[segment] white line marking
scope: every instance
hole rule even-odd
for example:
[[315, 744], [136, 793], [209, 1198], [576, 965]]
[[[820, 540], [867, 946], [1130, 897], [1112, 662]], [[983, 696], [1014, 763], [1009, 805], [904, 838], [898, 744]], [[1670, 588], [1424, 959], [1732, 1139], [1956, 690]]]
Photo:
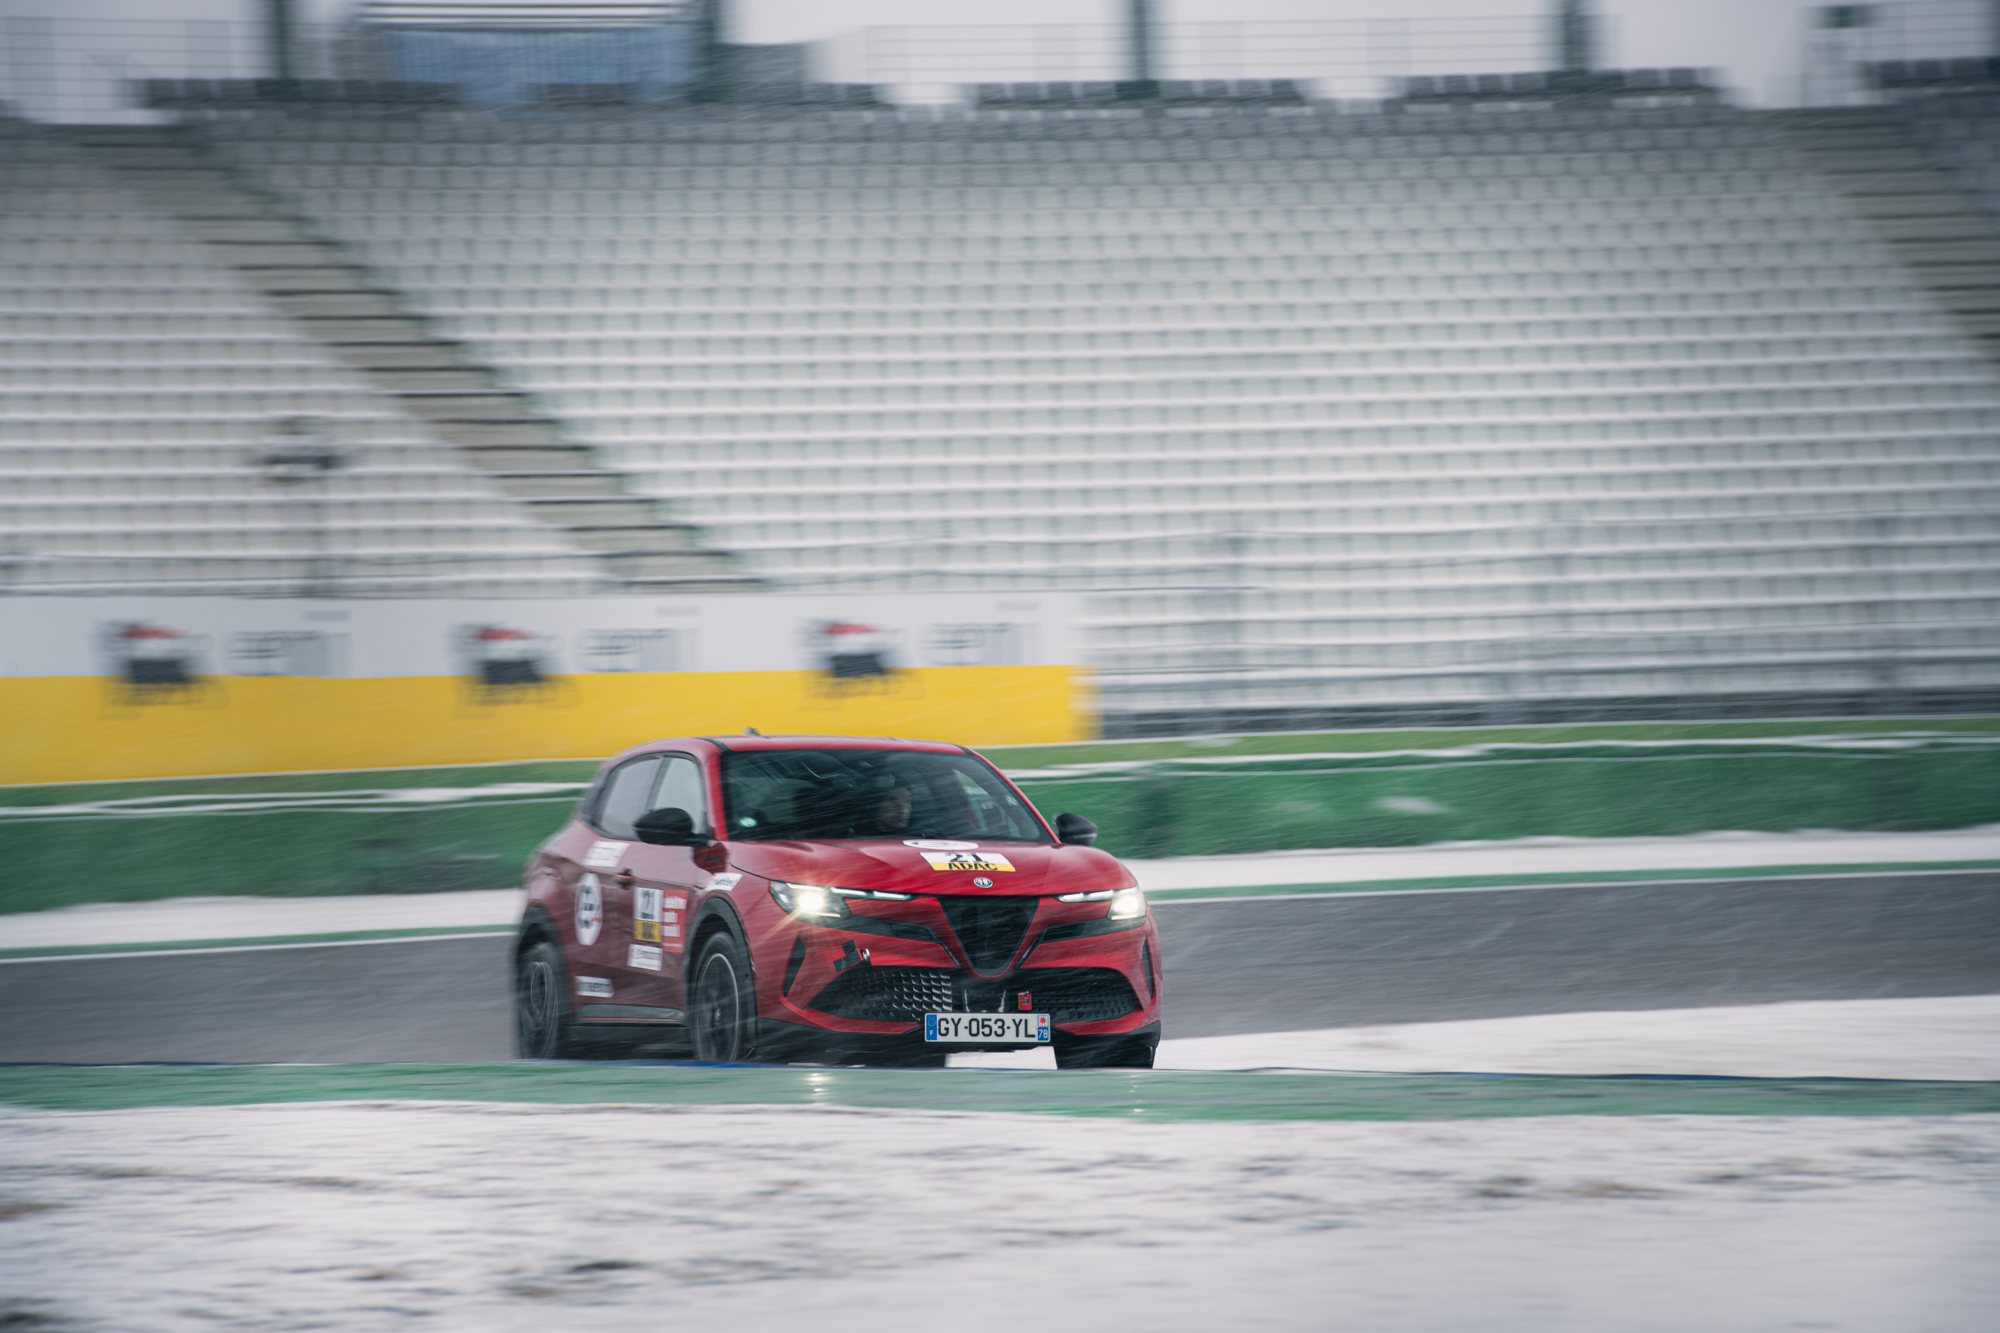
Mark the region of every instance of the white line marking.
[[512, 933], [512, 926], [488, 930], [448, 934], [348, 940], [307, 941], [303, 942], [91, 953], [83, 953], [0, 959], [0, 965], [120, 958], [143, 958], [228, 953], [393, 944], [494, 937]]
[[1196, 898], [1160, 897], [1154, 893], [1178, 892], [1173, 890], [1149, 891], [1148, 898], [1154, 908], [1187, 903], [1237, 902], [1476, 893], [1502, 893], [1587, 888], [1679, 886], [1732, 883], [1740, 884], [1795, 880], [1846, 879], [1870, 879], [1920, 875], [2000, 875], [2000, 868], [1970, 868], [1833, 872], [1777, 875], [1752, 875], [1634, 880], [1612, 880], [1529, 885], [1500, 885], [1229, 895]]
[[[1526, 892], [1587, 888], [1651, 887], [1831, 879], [1873, 879], [1909, 876], [2000, 875], [2000, 868], [1863, 871], [1677, 879], [1589, 881], [1538, 885], [1499, 885], [1231, 895], [1191, 898], [1150, 898], [1154, 907], [1199, 903], [1227, 903], [1290, 900]], [[490, 937], [513, 932], [512, 926], [460, 933], [353, 940], [338, 940], [65, 954], [0, 959], [0, 965], [111, 958], [156, 957], [405, 943]]]

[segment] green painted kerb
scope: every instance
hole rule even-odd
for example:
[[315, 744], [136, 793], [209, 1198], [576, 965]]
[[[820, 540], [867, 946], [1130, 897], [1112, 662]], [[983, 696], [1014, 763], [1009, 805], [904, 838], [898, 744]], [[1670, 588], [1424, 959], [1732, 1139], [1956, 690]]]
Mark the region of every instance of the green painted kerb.
[[195, 1066], [0, 1066], [0, 1104], [48, 1110], [81, 1111], [339, 1101], [444, 1101], [582, 1105], [809, 1106], [988, 1113], [1023, 1113], [1146, 1121], [1435, 1120], [1564, 1115], [1749, 1115], [1850, 1116], [2000, 1113], [2000, 1083], [1833, 1080], [1590, 1078], [1532, 1076], [977, 1070], [913, 1071], [623, 1064], [524, 1063], [497, 1065]]

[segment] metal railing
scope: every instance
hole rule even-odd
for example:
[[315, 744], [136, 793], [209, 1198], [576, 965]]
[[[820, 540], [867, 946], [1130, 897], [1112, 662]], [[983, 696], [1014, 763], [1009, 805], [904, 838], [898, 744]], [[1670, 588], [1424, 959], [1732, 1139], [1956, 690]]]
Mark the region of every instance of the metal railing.
[[[1552, 70], [1560, 63], [1548, 14], [1540, 11], [1510, 16], [1436, 17], [1399, 14], [1324, 20], [1168, 23], [1157, 25], [1155, 78], [1166, 80], [1296, 80], [1319, 98], [1361, 100], [1397, 96], [1404, 80], [1422, 75], [1500, 76]], [[248, 79], [270, 76], [269, 39], [262, 23], [215, 20], [96, 20], [49, 15], [0, 18], [0, 97], [18, 113], [43, 121], [111, 123], [157, 121], [161, 113], [140, 109], [131, 89], [146, 79]], [[807, 81], [890, 86], [905, 100], [955, 101], [976, 84], [1116, 82], [1128, 77], [1128, 36], [1120, 25], [1104, 23], [885, 26], [865, 28], [806, 45]], [[2000, 12], [1990, 0], [1900, 0], [1896, 3], [1813, 8], [1804, 18], [1798, 96], [1803, 105], [1838, 105], [1879, 100], [1862, 67], [1879, 62], [1959, 58], [2000, 52]], [[417, 78], [382, 70], [379, 46], [357, 25], [301, 24], [294, 35], [295, 78]], [[1614, 26], [1600, 18], [1592, 45], [1599, 68], [1614, 68], [1644, 53], [1621, 53]], [[614, 79], [579, 76], [564, 55], [561, 69], [529, 80], [544, 83], [631, 82], [629, 69]], [[573, 39], [576, 31], [549, 29], [550, 41]], [[666, 82], [689, 76], [679, 69], [660, 72]]]

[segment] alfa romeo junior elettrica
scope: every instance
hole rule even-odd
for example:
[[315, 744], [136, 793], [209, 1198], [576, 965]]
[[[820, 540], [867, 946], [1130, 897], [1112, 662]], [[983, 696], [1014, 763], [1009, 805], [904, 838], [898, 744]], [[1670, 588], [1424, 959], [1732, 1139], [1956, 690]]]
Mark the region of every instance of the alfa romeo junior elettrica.
[[526, 880], [527, 904], [515, 956], [518, 1053], [537, 1059], [601, 1049], [599, 1038], [688, 1046], [696, 1059], [940, 1065], [950, 1051], [1052, 1047], [1059, 1066], [1150, 1066], [1159, 1036], [1162, 974], [1157, 925], [1129, 870], [1093, 843], [1090, 821], [1064, 814], [1051, 826], [989, 762], [960, 745], [880, 739], [751, 736], [653, 741], [620, 754], [597, 776], [573, 819], [530, 859]]

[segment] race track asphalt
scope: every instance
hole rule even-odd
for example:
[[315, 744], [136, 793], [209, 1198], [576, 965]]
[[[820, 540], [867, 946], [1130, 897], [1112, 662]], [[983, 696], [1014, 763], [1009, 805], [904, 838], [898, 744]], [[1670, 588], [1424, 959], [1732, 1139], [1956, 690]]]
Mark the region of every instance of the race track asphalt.
[[[1799, 1000], [2000, 993], [2000, 872], [1604, 885], [1537, 889], [1277, 897], [1159, 904], [1168, 984], [1167, 1035], [1183, 1037], [1596, 1010], [1671, 1008]], [[509, 1058], [508, 939], [498, 936], [261, 951], [76, 959], [0, 965], [0, 1061], [141, 1062], [485, 1062]]]

